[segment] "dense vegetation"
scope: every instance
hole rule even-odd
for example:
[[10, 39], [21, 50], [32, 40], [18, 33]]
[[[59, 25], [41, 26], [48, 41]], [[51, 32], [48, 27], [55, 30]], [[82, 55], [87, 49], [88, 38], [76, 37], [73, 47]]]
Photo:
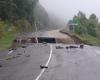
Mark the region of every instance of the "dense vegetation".
[[12, 22], [22, 18], [24, 18], [31, 22], [32, 22], [33, 18], [33, 10], [38, 0], [0, 0], [0, 18], [3, 20], [8, 21], [12, 21]]
[[4, 50], [3, 49], [8, 47], [11, 43], [12, 41], [15, 37], [17, 33], [28, 32], [31, 30], [32, 30], [34, 21], [34, 9], [38, 1], [39, 0], [0, 0], [0, 50]]
[[0, 0], [0, 50], [2, 50], [9, 47], [11, 44], [13, 40], [16, 36], [16, 35], [20, 33], [21, 34], [31, 32], [35, 30], [35, 25], [37, 26], [38, 30], [46, 30], [55, 29], [56, 26], [56, 28], [58, 27], [60, 23], [59, 19], [53, 16], [48, 15], [48, 13], [46, 11], [41, 5], [38, 0]]
[[10, 22], [10, 24], [3, 21], [0, 21], [0, 50], [2, 50], [9, 47], [11, 44], [13, 40], [14, 39], [17, 32], [17, 28], [12, 24]]
[[[98, 22], [98, 18], [95, 14], [91, 14], [88, 19], [85, 14], [83, 12], [79, 11], [79, 13], [73, 17], [74, 18], [67, 23], [69, 24], [73, 24], [69, 27], [73, 26], [72, 30], [70, 31], [72, 32], [78, 36], [80, 38], [86, 43], [92, 44], [95, 45], [100, 45], [100, 23]], [[75, 25], [76, 24], [78, 25]]]

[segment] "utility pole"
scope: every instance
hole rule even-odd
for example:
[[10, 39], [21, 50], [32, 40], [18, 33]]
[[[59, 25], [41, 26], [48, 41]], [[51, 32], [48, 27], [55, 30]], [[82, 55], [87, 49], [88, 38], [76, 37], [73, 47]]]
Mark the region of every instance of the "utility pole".
[[35, 31], [36, 43], [38, 43], [38, 37], [37, 33], [38, 31], [36, 21], [35, 22]]

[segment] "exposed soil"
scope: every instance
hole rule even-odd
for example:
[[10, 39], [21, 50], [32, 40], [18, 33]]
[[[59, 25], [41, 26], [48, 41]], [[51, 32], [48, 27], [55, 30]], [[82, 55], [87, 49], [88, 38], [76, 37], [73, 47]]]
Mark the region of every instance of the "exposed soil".
[[74, 41], [75, 44], [79, 44], [84, 43], [83, 41], [76, 36], [74, 35], [72, 35], [66, 32], [60, 31], [60, 33], [70, 36]]
[[60, 32], [59, 30], [51, 30], [53, 31], [48, 31], [46, 32], [47, 36], [56, 38], [56, 42], [58, 43], [71, 44], [75, 43], [75, 40], [71, 37], [70, 36]]

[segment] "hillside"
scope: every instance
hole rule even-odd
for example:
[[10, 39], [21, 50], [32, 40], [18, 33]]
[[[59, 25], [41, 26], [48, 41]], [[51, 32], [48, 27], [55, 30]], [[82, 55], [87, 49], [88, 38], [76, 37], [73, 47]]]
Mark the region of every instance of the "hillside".
[[6, 0], [0, 0], [0, 51], [8, 48], [12, 43], [12, 42], [16, 36], [16, 35], [20, 33], [20, 34], [32, 31], [34, 26], [33, 27], [34, 19], [34, 15], [33, 17], [34, 11], [34, 9], [38, 1], [39, 0], [8, 0], [10, 1]]
[[[0, 0], [1, 1], [0, 6], [1, 4], [0, 9], [0, 50], [2, 50], [6, 49], [11, 45], [15, 37], [22, 34], [30, 33], [35, 31], [35, 23], [36, 25], [38, 30], [50, 30], [57, 29], [63, 26], [63, 21], [59, 20], [61, 19], [59, 18], [54, 15], [47, 12], [44, 7], [40, 4], [38, 0], [9, 0], [11, 1], [4, 0]], [[10, 7], [7, 7], [8, 6]]]
[[48, 14], [45, 9], [45, 7], [44, 9], [40, 3], [38, 3], [35, 8], [34, 11], [34, 18], [38, 28], [38, 30], [44, 30], [49, 29], [50, 25], [49, 26], [50, 22], [49, 24], [49, 18]]

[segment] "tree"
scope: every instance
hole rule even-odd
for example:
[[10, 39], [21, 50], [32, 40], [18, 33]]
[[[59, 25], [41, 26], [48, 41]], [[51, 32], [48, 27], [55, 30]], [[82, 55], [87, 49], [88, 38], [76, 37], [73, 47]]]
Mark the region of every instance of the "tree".
[[98, 24], [98, 19], [95, 14], [91, 14], [89, 18], [90, 19], [87, 19], [85, 14], [83, 12], [79, 11], [77, 15], [74, 16], [72, 21], [75, 22], [77, 22], [79, 25], [75, 27], [75, 32], [78, 34], [87, 34], [87, 33], [93, 36], [96, 36], [96, 28]]
[[95, 14], [91, 14], [89, 18], [89, 21], [91, 21], [91, 23], [97, 24], [98, 23], [98, 19]]
[[37, 0], [0, 0], [0, 18], [5, 21], [14, 21], [22, 18], [26, 18], [30, 23], [32, 23], [34, 16], [33, 18], [34, 8], [35, 7], [37, 2], [39, 1]]
[[75, 33], [80, 34], [84, 34], [85, 33], [86, 35], [87, 31], [86, 25], [87, 27], [87, 21], [88, 21], [85, 14], [83, 12], [79, 11], [78, 14], [73, 17], [73, 22], [77, 23], [79, 25], [75, 26]]
[[87, 25], [88, 34], [89, 34], [96, 37], [96, 28], [98, 24], [98, 19], [95, 14], [91, 14], [88, 21], [88, 27]]

